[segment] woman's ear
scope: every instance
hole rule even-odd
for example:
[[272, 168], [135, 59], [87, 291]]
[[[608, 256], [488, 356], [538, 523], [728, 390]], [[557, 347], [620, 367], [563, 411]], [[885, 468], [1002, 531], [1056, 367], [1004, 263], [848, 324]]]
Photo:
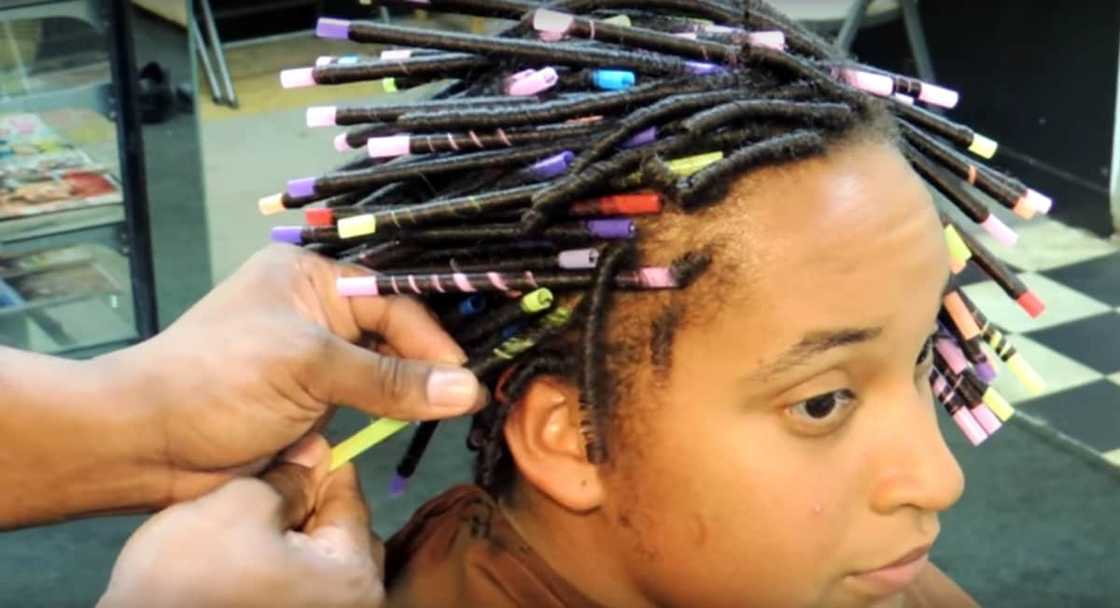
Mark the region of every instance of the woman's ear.
[[582, 429], [579, 390], [569, 382], [554, 376], [539, 376], [532, 381], [520, 401], [510, 414], [503, 430], [506, 441], [520, 475], [542, 493], [572, 511], [585, 512], [597, 508], [603, 500], [603, 486], [597, 466], [588, 461]]

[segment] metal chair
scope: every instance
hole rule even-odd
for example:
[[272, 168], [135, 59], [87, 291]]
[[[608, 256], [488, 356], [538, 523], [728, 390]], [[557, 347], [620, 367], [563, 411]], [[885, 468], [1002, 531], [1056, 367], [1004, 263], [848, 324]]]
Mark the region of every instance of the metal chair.
[[835, 36], [836, 44], [847, 52], [861, 28], [888, 22], [901, 17], [905, 27], [910, 47], [920, 79], [935, 82], [934, 72], [917, 5], [918, 0], [853, 0], [849, 3], [832, 0], [771, 0], [774, 5], [791, 17], [826, 36]]
[[[194, 0], [189, 7], [187, 28], [198, 53], [215, 103], [228, 105], [233, 108], [238, 107], [238, 102], [210, 4], [209, 0]], [[211, 60], [213, 54], [217, 70], [217, 75]], [[206, 31], [206, 36], [201, 32], [204, 27]], [[201, 19], [202, 26], [198, 25]], [[221, 82], [219, 87], [219, 77]]]

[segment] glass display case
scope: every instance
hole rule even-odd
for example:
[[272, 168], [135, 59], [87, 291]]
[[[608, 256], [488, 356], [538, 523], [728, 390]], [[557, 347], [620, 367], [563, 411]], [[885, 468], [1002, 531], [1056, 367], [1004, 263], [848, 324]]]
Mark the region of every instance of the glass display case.
[[0, 344], [47, 353], [78, 354], [103, 351], [150, 336], [157, 328], [142, 142], [136, 104], [135, 69], [125, 3], [110, 0], [0, 1]]

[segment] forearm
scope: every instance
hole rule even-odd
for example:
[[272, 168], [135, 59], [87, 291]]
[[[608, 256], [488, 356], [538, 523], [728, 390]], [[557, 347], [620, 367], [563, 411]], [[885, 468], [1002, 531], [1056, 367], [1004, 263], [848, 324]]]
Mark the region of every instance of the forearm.
[[0, 347], [0, 452], [0, 529], [29, 525], [85, 515], [150, 508], [158, 503], [162, 490], [146, 461], [152, 448], [143, 442], [158, 444], [150, 433], [159, 431], [145, 421], [143, 412], [116, 394], [110, 368], [96, 363], [54, 358]]

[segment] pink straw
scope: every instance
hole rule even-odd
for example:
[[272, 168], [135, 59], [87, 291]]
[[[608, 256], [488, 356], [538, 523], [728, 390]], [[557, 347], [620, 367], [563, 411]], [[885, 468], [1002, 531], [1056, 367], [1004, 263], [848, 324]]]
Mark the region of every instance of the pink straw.
[[977, 446], [987, 439], [988, 435], [967, 407], [961, 407], [952, 416], [957, 425], [965, 436], [973, 446]]
[[997, 217], [991, 213], [988, 218], [980, 224], [990, 235], [1002, 244], [1006, 246], [1011, 247], [1015, 245], [1018, 239], [1018, 235], [1009, 227]]
[[935, 341], [935, 347], [948, 364], [951, 370], [956, 374], [960, 374], [967, 368], [968, 364], [966, 357], [961, 350], [952, 340], [945, 338], [937, 338]]

